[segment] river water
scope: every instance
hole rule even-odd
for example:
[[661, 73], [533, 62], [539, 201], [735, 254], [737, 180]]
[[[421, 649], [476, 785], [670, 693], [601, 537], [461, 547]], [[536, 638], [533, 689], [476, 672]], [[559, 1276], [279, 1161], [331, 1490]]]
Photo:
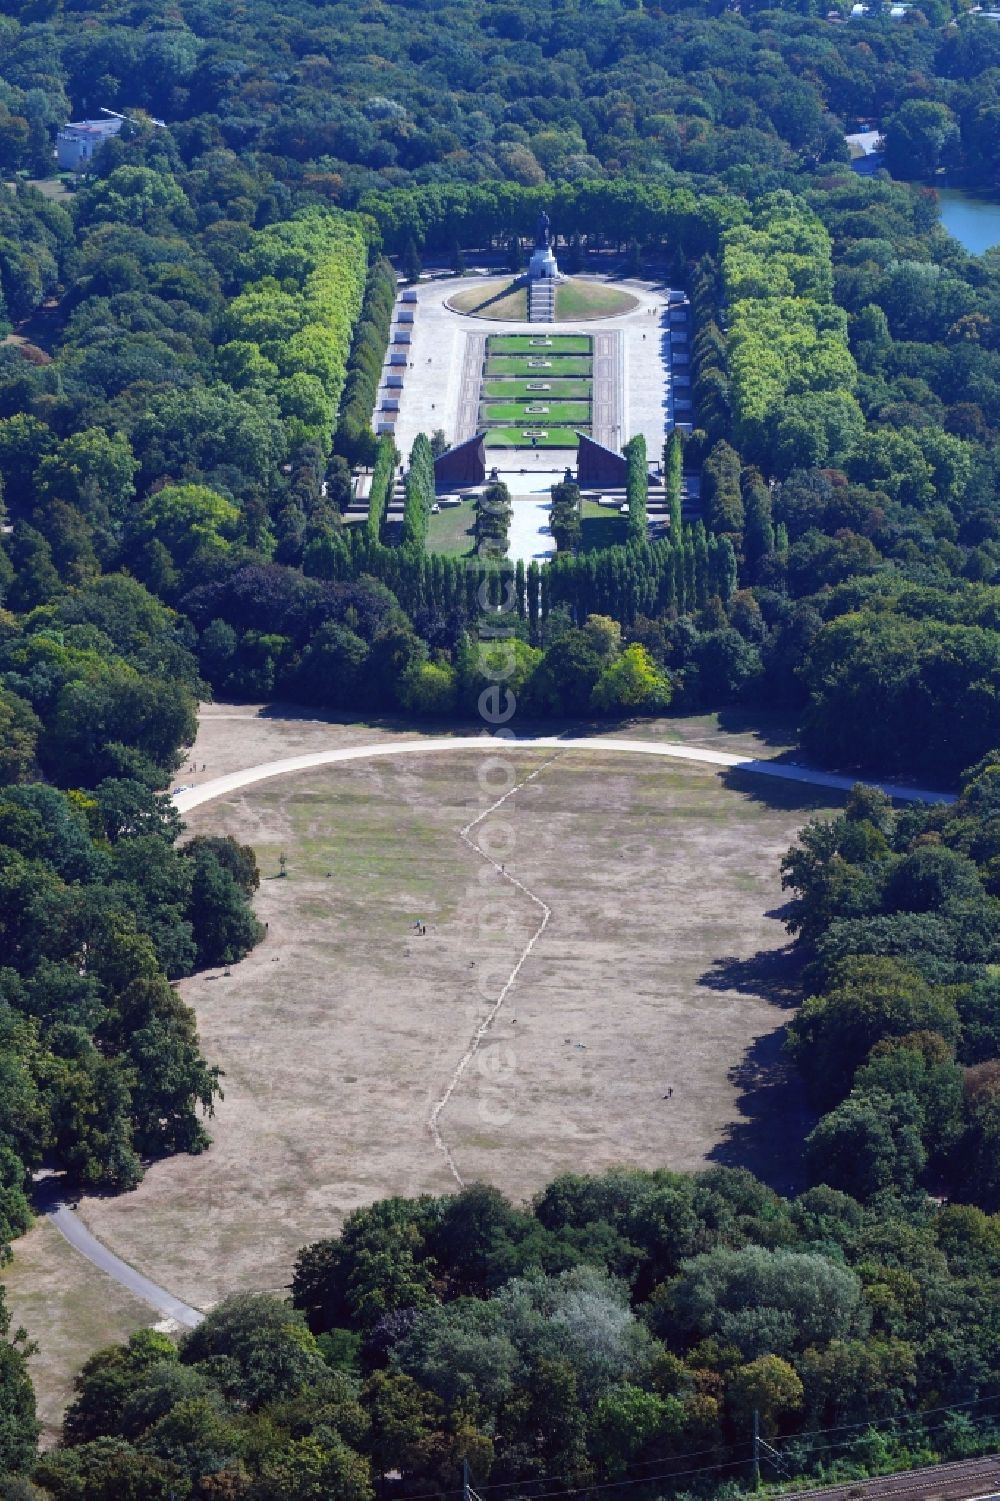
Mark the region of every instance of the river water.
[[942, 226], [971, 253], [979, 255], [992, 246], [1000, 246], [1000, 202], [978, 197], [958, 188], [940, 188], [939, 193]]

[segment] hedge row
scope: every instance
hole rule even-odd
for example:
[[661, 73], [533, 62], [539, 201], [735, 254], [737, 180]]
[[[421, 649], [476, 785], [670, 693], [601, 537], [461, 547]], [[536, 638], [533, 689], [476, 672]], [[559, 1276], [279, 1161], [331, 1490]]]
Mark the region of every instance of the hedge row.
[[680, 613], [703, 608], [714, 594], [726, 602], [736, 588], [736, 558], [728, 537], [709, 534], [700, 522], [684, 526], [676, 538], [667, 537], [576, 555], [559, 552], [544, 569], [485, 558], [458, 558], [426, 553], [422, 544], [385, 547], [354, 528], [345, 528], [342, 535], [317, 541], [306, 553], [304, 568], [307, 576], [348, 582], [367, 574], [389, 586], [409, 616], [423, 612], [445, 616], [458, 609], [475, 621], [484, 608], [479, 586], [485, 581], [490, 585], [490, 596], [528, 621], [532, 640], [553, 607], [564, 606], [578, 624], [594, 613], [607, 614], [629, 626], [642, 614], [653, 618], [674, 608]]
[[223, 327], [225, 339], [216, 356], [218, 373], [234, 388], [273, 396], [278, 405], [292, 449], [313, 442], [326, 456], [330, 453], [336, 415], [344, 385], [353, 329], [360, 314], [367, 272], [369, 228], [361, 217], [328, 209], [312, 209], [256, 233], [240, 267], [244, 290], [228, 306]]
[[418, 432], [411, 450], [409, 467], [406, 478], [402, 538], [403, 545], [414, 544], [422, 546], [426, 539], [435, 492], [434, 462], [430, 444], [425, 434]]
[[643, 541], [647, 533], [648, 501], [648, 472], [646, 442], [643, 434], [638, 434], [631, 438], [623, 449], [627, 460], [626, 495], [628, 506], [628, 536], [631, 541]]
[[680, 534], [682, 511], [683, 473], [683, 441], [680, 431], [674, 428], [669, 435], [664, 451], [664, 482], [670, 520], [670, 534], [675, 537]]
[[396, 294], [396, 274], [387, 258], [379, 257], [369, 270], [361, 315], [355, 329], [334, 445], [335, 451], [353, 465], [370, 465], [375, 459], [376, 443], [371, 420], [388, 343]]

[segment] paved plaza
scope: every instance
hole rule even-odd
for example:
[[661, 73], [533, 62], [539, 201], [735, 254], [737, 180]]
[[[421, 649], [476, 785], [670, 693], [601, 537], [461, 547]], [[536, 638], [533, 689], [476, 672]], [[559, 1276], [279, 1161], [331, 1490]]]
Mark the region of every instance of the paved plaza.
[[[631, 436], [643, 433], [651, 463], [658, 461], [673, 412], [667, 287], [634, 280], [614, 284], [638, 299], [636, 308], [612, 318], [546, 325], [495, 320], [454, 312], [444, 304], [457, 292], [481, 282], [481, 277], [449, 278], [419, 284], [406, 368], [398, 367], [403, 379], [396, 425], [396, 443], [405, 460], [416, 434], [442, 429], [450, 443], [460, 442], [477, 432], [480, 377], [488, 334], [537, 334], [543, 329], [561, 334], [583, 333], [594, 338], [594, 437], [617, 449]], [[526, 450], [489, 450], [499, 469], [561, 469], [576, 462], [574, 452], [548, 449], [542, 455]]]
[[[614, 282], [637, 300], [635, 308], [608, 318], [545, 325], [491, 319], [453, 311], [445, 303], [458, 292], [482, 283], [481, 277], [445, 278], [422, 282], [416, 290], [406, 365], [392, 367], [403, 386], [390, 394], [399, 402], [394, 438], [405, 463], [416, 434], [442, 429], [450, 444], [460, 443], [479, 431], [480, 387], [488, 337], [492, 334], [586, 334], [594, 340], [592, 432], [596, 440], [618, 451], [632, 435], [643, 433], [651, 465], [660, 462], [665, 435], [674, 418], [673, 362], [687, 375], [686, 333], [675, 328], [672, 360], [669, 288], [643, 281]], [[555, 553], [555, 545], [548, 528], [549, 486], [563, 478], [566, 467], [575, 468], [576, 450], [487, 447], [487, 463], [508, 486], [514, 501], [508, 556], [513, 561], [541, 561]]]
[[[551, 503], [550, 488], [564, 478], [564, 472], [552, 470], [550, 459], [548, 468], [506, 472], [503, 477], [512, 495], [512, 514], [508, 537], [508, 557], [512, 562], [522, 561], [526, 566], [533, 561], [545, 562], [556, 553], [556, 545], [549, 528], [549, 514]], [[525, 457], [541, 459], [542, 454], [529, 454]]]

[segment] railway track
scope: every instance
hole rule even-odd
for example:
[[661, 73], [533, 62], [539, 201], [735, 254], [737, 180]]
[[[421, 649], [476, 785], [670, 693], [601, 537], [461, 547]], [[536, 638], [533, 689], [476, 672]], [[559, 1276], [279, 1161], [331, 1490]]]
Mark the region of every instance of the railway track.
[[1000, 1454], [941, 1464], [917, 1470], [892, 1474], [867, 1480], [858, 1480], [820, 1489], [795, 1492], [796, 1501], [912, 1501], [968, 1501], [984, 1501], [1000, 1496]]

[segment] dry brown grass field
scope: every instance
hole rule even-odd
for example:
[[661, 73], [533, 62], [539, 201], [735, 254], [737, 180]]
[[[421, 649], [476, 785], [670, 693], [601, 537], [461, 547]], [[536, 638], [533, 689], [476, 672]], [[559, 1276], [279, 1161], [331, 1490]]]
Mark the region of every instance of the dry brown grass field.
[[[537, 911], [458, 839], [458, 831], [481, 807], [475, 754], [325, 768], [267, 782], [201, 808], [188, 817], [190, 829], [228, 832], [255, 845], [264, 874], [258, 906], [267, 940], [229, 975], [213, 971], [182, 986], [198, 1014], [204, 1050], [226, 1073], [209, 1154], [156, 1164], [139, 1190], [126, 1198], [84, 1202], [83, 1218], [112, 1247], [183, 1298], [203, 1307], [233, 1287], [283, 1286], [299, 1244], [335, 1228], [351, 1208], [385, 1194], [445, 1191], [453, 1181], [428, 1132], [428, 1114], [537, 922]], [[777, 861], [803, 819], [827, 798], [793, 788], [726, 786], [711, 770], [573, 753], [558, 756], [514, 799], [511, 870], [553, 908], [551, 924], [518, 979], [493, 1033], [442, 1115], [441, 1128], [465, 1179], [486, 1178], [520, 1199], [568, 1168], [596, 1170], [621, 1161], [689, 1168], [721, 1155], [779, 1172], [788, 1123], [745, 1117], [746, 1061], [774, 1064], [784, 1014], [774, 995], [782, 967], [762, 955], [783, 945]], [[516, 755], [521, 777], [547, 762], [545, 751]]]
[[[335, 1230], [352, 1208], [388, 1194], [448, 1191], [455, 1181], [428, 1128], [429, 1115], [539, 920], [539, 909], [462, 841], [458, 832], [493, 800], [480, 786], [481, 755], [465, 751], [336, 765], [267, 780], [188, 813], [189, 831], [230, 833], [256, 848], [263, 878], [256, 906], [267, 938], [243, 963], [182, 982], [182, 994], [196, 1009], [204, 1052], [225, 1074], [209, 1152], [155, 1164], [138, 1190], [121, 1198], [83, 1200], [81, 1217], [114, 1250], [183, 1299], [205, 1309], [234, 1288], [282, 1289], [301, 1244]], [[804, 1113], [779, 1056], [792, 980], [780, 916], [779, 858], [807, 817], [837, 807], [838, 794], [680, 763], [595, 752], [523, 750], [510, 757], [520, 780], [537, 773], [503, 808], [514, 846], [497, 857], [552, 909], [549, 924], [440, 1118], [440, 1129], [464, 1180], [488, 1179], [517, 1199], [527, 1198], [557, 1173], [629, 1163], [687, 1169], [713, 1162], [743, 1162], [778, 1182], [795, 1184]], [[420, 736], [386, 727], [255, 716], [251, 708], [208, 710], [184, 781], [193, 782], [303, 751]], [[44, 1347], [35, 1367], [49, 1414], [66, 1392], [65, 1356], [76, 1365], [90, 1346], [155, 1318], [130, 1301], [80, 1338], [66, 1332], [97, 1274], [65, 1247], [41, 1314], [24, 1249], [15, 1260], [14, 1310]], [[783, 726], [721, 732], [714, 719], [651, 722], [624, 732], [763, 755], [782, 753]]]
[[28, 1234], [15, 1243], [13, 1263], [3, 1268], [2, 1277], [14, 1327], [25, 1326], [38, 1349], [29, 1362], [35, 1388], [42, 1443], [46, 1446], [57, 1440], [63, 1412], [72, 1395], [73, 1376], [95, 1349], [126, 1339], [134, 1330], [155, 1325], [160, 1316], [78, 1255], [48, 1221], [41, 1218]]

